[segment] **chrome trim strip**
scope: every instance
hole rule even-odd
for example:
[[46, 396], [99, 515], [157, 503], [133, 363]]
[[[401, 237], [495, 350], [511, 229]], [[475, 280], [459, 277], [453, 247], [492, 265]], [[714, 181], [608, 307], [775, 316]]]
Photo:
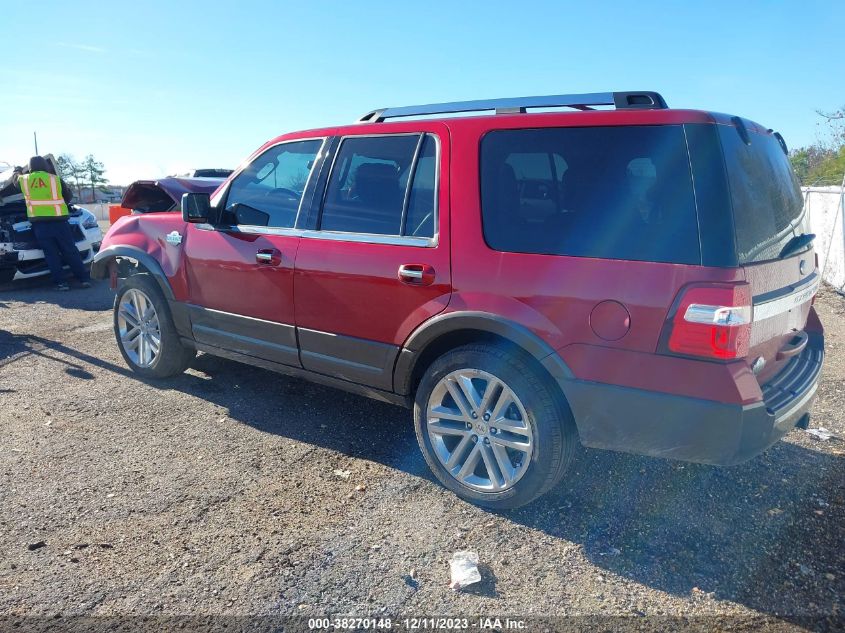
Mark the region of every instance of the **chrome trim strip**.
[[299, 237], [309, 239], [319, 239], [346, 242], [402, 246], [410, 246], [430, 248], [437, 246], [437, 238], [424, 238], [409, 236], [402, 236], [325, 231], [306, 229], [281, 228], [245, 225], [237, 225], [216, 228], [222, 232], [290, 237]]
[[295, 325], [282, 322], [271, 321], [241, 314], [233, 313], [203, 306], [196, 304], [187, 304], [189, 308], [198, 309], [205, 312], [218, 314], [225, 316], [234, 317], [241, 320], [256, 322], [258, 324], [266, 324], [276, 326], [281, 326], [291, 328]]
[[753, 307], [753, 322], [758, 322], [778, 315], [793, 309], [810, 300], [818, 291], [821, 280], [817, 275], [816, 278], [788, 295], [777, 299], [761, 303], [755, 303]]
[[221, 232], [227, 232], [247, 234], [253, 234], [292, 237], [301, 237], [304, 232], [303, 229], [275, 227], [269, 227], [253, 225], [233, 225], [231, 226], [218, 227]]
[[337, 232], [331, 231], [307, 230], [302, 233], [302, 238], [313, 239], [321, 239], [334, 241], [377, 244], [386, 245], [424, 247], [429, 248], [437, 246], [436, 238], [425, 238], [409, 236], [402, 236]]

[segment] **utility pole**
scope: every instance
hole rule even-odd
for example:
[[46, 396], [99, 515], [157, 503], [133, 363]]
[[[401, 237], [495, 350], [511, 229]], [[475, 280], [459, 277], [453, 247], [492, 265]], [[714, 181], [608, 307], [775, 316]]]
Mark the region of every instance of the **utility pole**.
[[34, 130], [33, 134], [34, 138], [35, 154], [36, 156], [39, 155], [38, 152], [37, 138], [37, 134]]

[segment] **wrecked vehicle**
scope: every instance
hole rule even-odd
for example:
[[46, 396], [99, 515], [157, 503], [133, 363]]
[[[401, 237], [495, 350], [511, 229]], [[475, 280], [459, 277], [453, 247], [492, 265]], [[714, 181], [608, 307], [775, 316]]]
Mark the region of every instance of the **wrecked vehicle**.
[[127, 215], [171, 211], [178, 210], [182, 195], [186, 193], [212, 193], [225, 181], [224, 177], [169, 177], [156, 180], [139, 180], [132, 183], [125, 192], [120, 205], [115, 205], [110, 208], [109, 218], [112, 225], [119, 218]]
[[235, 170], [222, 168], [200, 168], [192, 171], [189, 176], [193, 178], [218, 178], [227, 179]]
[[[0, 283], [49, 275], [49, 270], [42, 251], [39, 247], [26, 213], [24, 197], [15, 187], [16, 176], [11, 166], [6, 164], [0, 164]], [[69, 208], [69, 221], [74, 240], [85, 264], [89, 264], [99, 249], [103, 238], [96, 216], [87, 209], [71, 204]]]
[[208, 177], [189, 178], [185, 177], [169, 177], [156, 180], [139, 180], [131, 184], [124, 194], [121, 204], [123, 208], [139, 213], [160, 212], [178, 210], [183, 193], [212, 193], [224, 182], [225, 178], [221, 177], [212, 178]]

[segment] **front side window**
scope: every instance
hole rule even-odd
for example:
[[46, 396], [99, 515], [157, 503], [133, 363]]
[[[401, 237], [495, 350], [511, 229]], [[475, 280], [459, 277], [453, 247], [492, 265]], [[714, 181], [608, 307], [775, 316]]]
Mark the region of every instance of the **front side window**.
[[285, 143], [272, 147], [259, 156], [234, 179], [230, 187], [222, 220], [222, 224], [260, 226], [279, 228], [294, 228], [307, 183], [323, 141], [318, 139]]
[[687, 149], [682, 126], [626, 126], [616, 127], [551, 128], [492, 131], [481, 142], [481, 196], [484, 237], [491, 248], [502, 251], [693, 264], [700, 263], [697, 216]]
[[327, 189], [319, 229], [326, 231], [397, 236], [433, 237], [435, 227], [436, 141], [429, 135], [400, 135], [373, 137], [352, 137], [344, 139], [337, 154]]

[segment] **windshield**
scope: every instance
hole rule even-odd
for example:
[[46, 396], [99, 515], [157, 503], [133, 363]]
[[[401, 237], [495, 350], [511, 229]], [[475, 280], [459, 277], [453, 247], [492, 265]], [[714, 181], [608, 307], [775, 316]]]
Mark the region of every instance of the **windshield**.
[[737, 127], [720, 125], [718, 127], [725, 158], [733, 210], [739, 263], [743, 264], [776, 259], [787, 242], [795, 236], [805, 232], [802, 195], [798, 181], [792, 170], [787, 156], [773, 133], [762, 134], [749, 131], [748, 136], [750, 143], [746, 144]]

